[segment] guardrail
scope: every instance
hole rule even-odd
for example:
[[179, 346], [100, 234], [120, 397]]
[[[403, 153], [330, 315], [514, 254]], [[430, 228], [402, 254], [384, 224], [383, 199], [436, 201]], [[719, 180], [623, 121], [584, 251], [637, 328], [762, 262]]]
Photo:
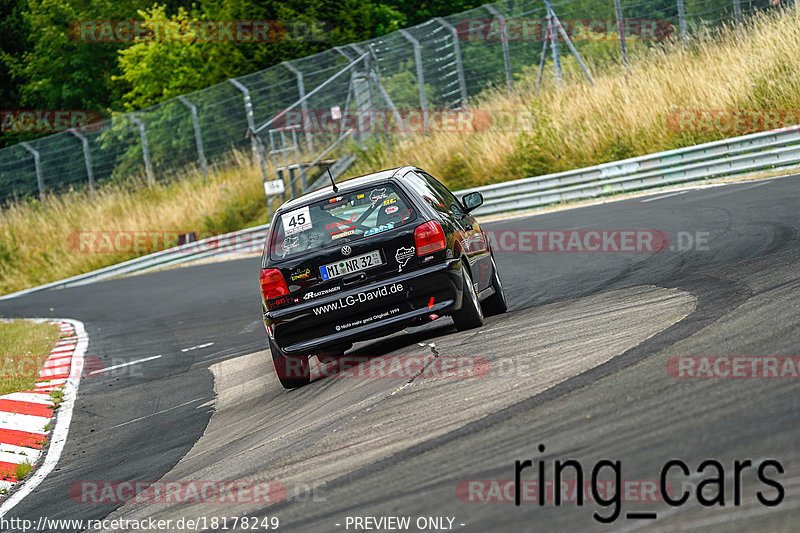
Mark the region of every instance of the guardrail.
[[[800, 125], [788, 128], [753, 134], [569, 171], [456, 191], [457, 197], [477, 190], [483, 194], [486, 203], [475, 211], [478, 216], [520, 210], [571, 200], [591, 198], [621, 192], [661, 187], [678, 183], [719, 178], [759, 171], [789, 167], [800, 164]], [[261, 253], [267, 229], [267, 224], [193, 242], [151, 254], [84, 274], [3, 296], [0, 300], [47, 289], [73, 287], [127, 274], [146, 271], [227, 254]]]
[[665, 186], [686, 182], [726, 177], [800, 164], [800, 125], [788, 128], [758, 133], [623, 160], [569, 171], [456, 191], [458, 197], [473, 191], [482, 192], [485, 203], [474, 212], [479, 216], [527, 209], [572, 200], [592, 198], [610, 194]]
[[150, 254], [83, 274], [2, 296], [0, 300], [16, 297], [48, 289], [57, 289], [79, 286], [127, 274], [142, 273], [151, 270], [228, 254], [235, 255], [261, 253], [269, 225], [266, 224], [192, 242]]

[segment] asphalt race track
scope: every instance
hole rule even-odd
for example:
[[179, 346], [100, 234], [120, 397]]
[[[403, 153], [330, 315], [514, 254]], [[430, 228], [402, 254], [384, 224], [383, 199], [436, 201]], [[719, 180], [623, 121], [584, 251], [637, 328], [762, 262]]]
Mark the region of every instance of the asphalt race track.
[[[2, 317], [68, 317], [83, 321], [90, 337], [87, 366], [97, 369], [159, 355], [157, 359], [83, 378], [68, 440], [57, 469], [5, 518], [117, 518], [278, 517], [282, 531], [355, 531], [355, 517], [411, 517], [411, 531], [452, 529], [467, 531], [678, 531], [795, 531], [800, 518], [800, 378], [683, 379], [670, 376], [667, 361], [684, 356], [800, 357], [800, 176], [666, 193], [482, 225], [488, 230], [661, 230], [670, 237], [671, 249], [653, 253], [546, 253], [502, 252], [495, 254], [510, 304], [509, 314], [490, 318], [482, 329], [457, 334], [448, 319], [385, 339], [357, 344], [348, 356], [456, 358], [487, 362], [484, 375], [470, 378], [322, 378], [299, 390], [283, 391], [272, 373], [260, 312], [257, 258], [188, 267], [0, 301]], [[681, 458], [691, 473], [673, 469], [667, 479], [678, 497], [685, 489], [691, 497], [680, 507], [649, 500], [634, 490], [622, 499], [616, 521], [603, 525], [592, 515], [611, 516], [614, 505], [538, 502], [489, 501], [491, 480], [514, 481], [516, 460], [545, 464], [550, 481], [554, 461], [577, 460], [587, 479], [600, 460], [619, 461], [620, 481], [639, 488], [657, 480], [664, 464]], [[69, 489], [84, 481], [157, 481], [276, 481], [286, 486], [286, 499], [270, 506], [259, 503], [81, 503]], [[723, 478], [725, 505], [699, 505], [702, 494], [719, 494], [718, 487], [697, 488], [712, 473]], [[784, 495], [777, 506], [766, 506], [757, 497], [776, 502], [778, 491], [758, 478], [755, 472], [771, 460], [779, 462], [783, 473], [767, 467], [765, 476], [780, 483]], [[415, 527], [418, 517], [445, 517], [443, 524]], [[706, 459], [718, 460], [724, 470], [696, 472]], [[747, 459], [753, 464], [738, 474], [733, 462]], [[535, 466], [522, 472], [522, 479], [536, 479]], [[629, 513], [656, 513], [654, 519]]]

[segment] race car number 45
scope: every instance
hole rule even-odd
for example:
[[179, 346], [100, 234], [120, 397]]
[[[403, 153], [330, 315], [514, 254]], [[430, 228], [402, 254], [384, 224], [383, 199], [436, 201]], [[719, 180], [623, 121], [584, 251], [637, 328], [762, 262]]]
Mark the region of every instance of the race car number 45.
[[383, 264], [379, 251], [374, 251], [355, 257], [346, 259], [333, 263], [325, 265], [320, 267], [321, 276], [323, 280], [327, 280], [363, 270], [379, 266]]

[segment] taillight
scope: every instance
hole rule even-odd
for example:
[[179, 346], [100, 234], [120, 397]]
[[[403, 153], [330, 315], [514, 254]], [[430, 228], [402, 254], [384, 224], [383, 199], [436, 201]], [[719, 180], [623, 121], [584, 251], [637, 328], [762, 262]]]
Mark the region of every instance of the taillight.
[[265, 300], [267, 300], [281, 296], [290, 293], [281, 272], [277, 269], [262, 269], [260, 275], [260, 282], [262, 294]]
[[415, 230], [415, 242], [418, 256], [428, 254], [446, 248], [446, 240], [444, 232], [438, 222], [434, 221], [430, 221], [418, 226]]

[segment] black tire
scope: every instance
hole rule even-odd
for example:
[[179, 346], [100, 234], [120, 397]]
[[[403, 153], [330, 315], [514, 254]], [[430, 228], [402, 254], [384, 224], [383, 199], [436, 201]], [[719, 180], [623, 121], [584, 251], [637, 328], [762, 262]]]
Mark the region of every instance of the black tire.
[[463, 274], [463, 292], [461, 308], [452, 315], [453, 320], [457, 329], [461, 331], [467, 330], [479, 327], [483, 325], [483, 312], [472, 282], [468, 269], [462, 266]]
[[507, 312], [507, 302], [493, 255], [491, 260], [493, 271], [492, 286], [495, 292], [495, 293], [482, 302], [483, 311], [485, 316], [491, 316], [501, 314]]
[[310, 367], [308, 355], [298, 356], [288, 356], [284, 354], [271, 338], [269, 344], [277, 377], [282, 386], [286, 389], [293, 389], [307, 385], [310, 381]]

